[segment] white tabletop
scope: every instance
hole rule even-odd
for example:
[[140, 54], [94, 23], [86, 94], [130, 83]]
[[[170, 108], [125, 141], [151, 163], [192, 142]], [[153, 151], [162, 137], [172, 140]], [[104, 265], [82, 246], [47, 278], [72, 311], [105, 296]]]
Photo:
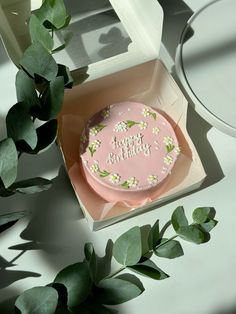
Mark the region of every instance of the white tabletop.
[[[58, 271], [67, 265], [83, 260], [83, 247], [85, 242], [93, 242], [98, 254], [102, 255], [108, 238], [115, 240], [121, 233], [136, 225], [153, 224], [158, 218], [163, 225], [169, 220], [172, 212], [179, 205], [184, 205], [188, 218], [194, 208], [201, 206], [211, 206], [215, 207], [219, 223], [213, 231], [211, 241], [200, 246], [183, 242], [184, 256], [175, 260], [157, 259], [158, 266], [171, 276], [165, 281], [156, 281], [142, 277], [145, 291], [140, 297], [117, 307], [120, 314], [141, 314], [145, 312], [149, 313], [172, 314], [217, 314], [236, 313], [236, 288], [234, 284], [236, 280], [235, 266], [236, 262], [236, 252], [234, 242], [236, 222], [234, 220], [236, 197], [235, 189], [236, 183], [236, 163], [233, 157], [236, 153], [236, 139], [228, 136], [211, 127], [196, 114], [193, 109], [189, 107], [188, 120], [188, 126], [189, 132], [199, 152], [208, 175], [207, 182], [201, 190], [144, 214], [129, 219], [97, 232], [91, 232], [79, 208], [63, 166], [63, 162], [58, 148], [54, 146], [46, 153], [36, 157], [22, 156], [20, 163], [19, 176], [24, 178], [37, 175], [52, 177], [58, 175], [52, 190], [31, 196], [16, 196], [0, 200], [1, 211], [13, 211], [25, 209], [32, 211], [32, 215], [28, 218], [22, 219], [10, 229], [0, 235], [1, 255], [8, 262], [13, 260], [25, 249], [21, 256], [14, 261], [15, 265], [5, 271], [0, 270], [0, 309], [0, 313], [13, 313], [14, 298], [23, 291], [34, 286], [42, 286], [52, 281]], [[14, 83], [16, 68], [7, 58], [1, 45], [0, 48], [0, 136], [4, 139], [5, 129], [5, 115], [7, 111], [16, 101]], [[194, 11], [208, 0], [184, 0]], [[34, 241], [42, 244], [35, 245], [29, 245]], [[171, 53], [166, 63], [170, 64]], [[171, 37], [165, 39], [172, 41]]]

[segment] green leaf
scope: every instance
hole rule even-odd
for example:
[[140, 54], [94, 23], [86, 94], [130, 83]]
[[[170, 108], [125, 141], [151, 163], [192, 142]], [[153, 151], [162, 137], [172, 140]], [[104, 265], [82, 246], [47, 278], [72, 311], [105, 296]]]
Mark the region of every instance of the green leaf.
[[55, 289], [50, 287], [36, 287], [31, 289], [27, 290], [21, 295], [17, 298], [15, 305], [18, 310], [23, 314], [29, 313], [32, 314], [54, 314], [57, 306], [58, 296], [58, 295]]
[[24, 71], [20, 69], [17, 73], [16, 78], [16, 83], [15, 81], [17, 97], [18, 102], [24, 102], [24, 103], [29, 111], [30, 113], [30, 108], [34, 106], [38, 106], [40, 105], [36, 90], [35, 89], [35, 85], [34, 80], [27, 75]]
[[100, 177], [106, 177], [110, 175], [110, 173], [105, 170], [99, 172]]
[[97, 299], [102, 303], [108, 305], [115, 305], [123, 303], [133, 299], [140, 295], [144, 290], [139, 287], [133, 283], [130, 282], [122, 279], [116, 278], [108, 278], [110, 279], [105, 279], [100, 282], [98, 286], [100, 288], [97, 292]]
[[15, 141], [18, 148], [22, 147], [21, 146], [19, 141], [22, 141], [26, 143], [32, 149], [36, 148], [37, 142], [37, 134], [35, 129], [34, 124], [29, 113], [27, 111], [23, 103], [18, 103], [12, 107], [11, 108], [8, 113], [6, 118], [7, 132], [8, 137], [10, 137]]
[[48, 30], [45, 28], [37, 17], [36, 15], [32, 14], [30, 18], [29, 25], [29, 29], [32, 43], [39, 42], [49, 51], [51, 51], [53, 48], [54, 42]]
[[139, 123], [131, 120], [127, 120], [126, 123], [128, 127], [129, 128], [133, 127], [135, 125], [139, 124]]
[[209, 217], [210, 211], [211, 213], [211, 208], [209, 207], [199, 207], [194, 210], [192, 215], [193, 219], [196, 223], [201, 224], [205, 222], [206, 222]]
[[58, 64], [58, 72], [57, 76], [62, 76], [64, 79], [64, 86], [68, 88], [72, 88], [73, 86], [73, 79], [70, 72], [69, 68], [67, 66], [60, 64]]
[[123, 234], [115, 241], [113, 249], [113, 255], [117, 262], [125, 266], [130, 266], [136, 264], [140, 259], [142, 255], [142, 249], [141, 232], [140, 228], [136, 226], [132, 228], [128, 231]]
[[43, 124], [43, 125], [36, 129], [38, 140], [36, 148], [32, 151], [30, 153], [36, 154], [44, 152], [52, 146], [56, 140], [57, 136], [57, 134], [58, 124], [56, 119], [53, 119]]
[[15, 180], [17, 176], [18, 155], [17, 152], [16, 147], [13, 140], [12, 141], [11, 137], [0, 142], [0, 157], [1, 155], [0, 162], [0, 177], [3, 183], [5, 188], [8, 188]]
[[204, 243], [206, 238], [205, 232], [201, 230], [198, 225], [190, 225], [188, 226], [184, 226], [179, 228], [177, 232], [180, 237], [185, 240], [191, 242], [198, 244]]
[[201, 228], [206, 232], [210, 232], [217, 224], [219, 222], [213, 219], [211, 220], [210, 220], [204, 223], [200, 224]]
[[185, 215], [184, 210], [182, 206], [180, 206], [176, 208], [172, 215], [171, 220], [174, 229], [177, 233], [177, 230], [181, 227], [188, 226], [188, 221]]
[[169, 240], [167, 239], [162, 239], [161, 242], [160, 246], [157, 247], [154, 251], [155, 254], [160, 257], [171, 259], [179, 257], [183, 255], [184, 255], [184, 253], [181, 245], [178, 241], [174, 240], [167, 241]]
[[45, 92], [43, 93], [41, 101], [41, 110], [37, 113], [37, 117], [41, 120], [47, 121], [48, 120], [55, 118], [57, 115], [61, 110], [63, 104], [64, 92], [64, 78], [60, 76], [61, 77], [57, 77], [50, 82]]
[[86, 243], [84, 247], [84, 251], [86, 260], [88, 264], [89, 273], [90, 273], [91, 280], [95, 282], [96, 281], [97, 269], [97, 260], [94, 248], [92, 244], [93, 243]]
[[5, 187], [1, 178], [0, 179], [0, 197], [8, 197], [14, 195], [15, 193], [6, 188]]
[[10, 187], [11, 190], [23, 194], [31, 194], [41, 192], [50, 189], [50, 188], [52, 185], [52, 181], [43, 178], [37, 177], [35, 178], [33, 178], [21, 181], [16, 182], [12, 185]]
[[43, 23], [47, 21], [51, 24], [57, 29], [59, 29], [63, 27], [69, 23], [68, 18], [69, 20], [63, 0], [46, 0], [39, 9], [35, 11], [35, 13], [39, 20]]
[[20, 62], [20, 64], [23, 68], [28, 73], [32, 76], [31, 77], [35, 78], [36, 74], [39, 76], [44, 78], [49, 81], [53, 80], [56, 76], [58, 71], [58, 67], [56, 62], [48, 51], [43, 47], [41, 43], [37, 42], [35, 42], [30, 46], [26, 49]]
[[160, 237], [159, 220], [157, 220], [152, 227], [151, 231], [150, 232], [148, 241], [149, 243], [149, 248], [152, 249], [156, 246], [159, 241]]
[[68, 296], [68, 300], [67, 302], [69, 307], [74, 307], [86, 300], [91, 291], [92, 283], [89, 272], [88, 266], [86, 262], [81, 262], [83, 263], [77, 263], [69, 266], [65, 268], [61, 271], [59, 272], [54, 281], [56, 283], [60, 283], [64, 285], [66, 287]]
[[147, 260], [141, 263], [137, 263], [136, 265], [130, 266], [128, 268], [137, 273], [153, 279], [156, 280], [163, 280], [169, 277], [166, 273], [161, 270], [155, 263], [150, 260]]

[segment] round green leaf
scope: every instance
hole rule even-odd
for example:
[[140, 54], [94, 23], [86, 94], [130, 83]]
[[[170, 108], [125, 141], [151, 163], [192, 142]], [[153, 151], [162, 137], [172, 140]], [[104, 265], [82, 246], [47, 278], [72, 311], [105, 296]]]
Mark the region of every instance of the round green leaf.
[[39, 75], [39, 76], [44, 78], [49, 81], [53, 80], [56, 76], [58, 71], [58, 67], [56, 62], [48, 51], [44, 48], [42, 44], [38, 42], [35, 42], [30, 46], [26, 49], [20, 62], [20, 64], [23, 68], [25, 70], [33, 77], [35, 78], [35, 74]]
[[157, 247], [154, 251], [155, 254], [160, 257], [171, 259], [179, 257], [183, 255], [184, 255], [184, 253], [181, 245], [178, 241], [174, 240], [169, 240], [171, 241], [165, 242], [168, 240], [164, 239], [161, 242], [160, 246]]
[[38, 112], [37, 117], [41, 120], [47, 120], [55, 118], [57, 115], [61, 110], [63, 104], [64, 92], [64, 78], [61, 76], [54, 78], [49, 84], [48, 87], [42, 97], [41, 102], [41, 110]]
[[19, 147], [20, 149], [20, 143], [17, 143], [17, 142], [22, 141], [26, 143], [32, 149], [36, 148], [37, 142], [37, 135], [35, 127], [30, 115], [27, 111], [23, 103], [18, 103], [12, 107], [9, 111], [6, 118], [7, 131], [8, 137], [11, 137], [15, 141]]
[[191, 225], [187, 226], [184, 226], [179, 228], [177, 232], [180, 237], [185, 240], [191, 242], [198, 244], [204, 243], [206, 238], [204, 231], [201, 230], [198, 226], [199, 225]]
[[31, 289], [27, 290], [21, 295], [17, 298], [15, 305], [18, 310], [23, 314], [29, 313], [32, 314], [54, 314], [57, 306], [58, 299], [58, 295], [55, 289], [51, 287], [36, 287]]
[[209, 233], [217, 224], [219, 222], [213, 219], [211, 220], [210, 220], [200, 225], [201, 227], [204, 231]]
[[17, 72], [16, 79], [16, 83], [15, 81], [17, 97], [18, 102], [24, 102], [29, 112], [31, 108], [31, 107], [40, 105], [35, 86], [34, 80], [30, 77], [22, 70], [21, 69]]
[[136, 226], [131, 229], [125, 233], [123, 234], [115, 241], [113, 249], [113, 255], [117, 262], [125, 266], [128, 266], [136, 264], [140, 259], [142, 255], [142, 249], [141, 232], [140, 228]]
[[11, 137], [0, 142], [0, 157], [1, 155], [0, 162], [0, 177], [6, 189], [7, 188], [15, 181], [15, 180], [17, 176], [17, 172], [18, 156], [17, 152], [16, 147], [13, 140], [12, 141]]
[[97, 293], [97, 298], [102, 304], [111, 305], [115, 305], [123, 303], [133, 299], [140, 295], [143, 291], [142, 289], [133, 283], [130, 282], [122, 279], [116, 278], [108, 278], [110, 279], [105, 279], [100, 282], [98, 287], [100, 288]]
[[194, 221], [199, 224], [206, 222], [206, 221], [209, 217], [210, 211], [211, 213], [211, 208], [209, 207], [198, 207], [200, 208], [196, 208], [193, 212], [192, 216]]
[[40, 21], [36, 16], [37, 15], [32, 14], [30, 18], [29, 25], [29, 29], [32, 43], [39, 42], [49, 51], [51, 51], [53, 48], [54, 43], [52, 38], [48, 30], [44, 27]]
[[65, 268], [61, 271], [59, 272], [54, 281], [55, 283], [59, 283], [64, 285], [67, 289], [68, 299], [67, 303], [70, 308], [74, 307], [82, 303], [87, 298], [91, 291], [92, 283], [89, 272], [88, 266], [86, 262], [81, 262], [83, 263], [77, 263], [69, 266]]
[[152, 249], [156, 246], [160, 238], [160, 237], [159, 220], [157, 220], [152, 227], [150, 232], [148, 240], [149, 244], [149, 248]]
[[169, 276], [158, 267], [155, 263], [150, 260], [147, 260], [145, 261], [132, 266], [128, 266], [130, 267], [128, 268], [137, 273], [153, 279], [156, 280], [162, 280], [168, 278]]
[[188, 221], [186, 217], [184, 212], [184, 208], [181, 206], [180, 206], [176, 208], [172, 215], [171, 220], [173, 227], [175, 230], [176, 232], [180, 227], [187, 226], [188, 226]]

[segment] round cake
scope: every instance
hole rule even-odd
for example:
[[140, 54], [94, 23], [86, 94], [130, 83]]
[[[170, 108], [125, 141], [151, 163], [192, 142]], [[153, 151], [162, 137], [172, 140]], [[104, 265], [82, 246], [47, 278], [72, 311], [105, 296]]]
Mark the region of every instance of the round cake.
[[94, 115], [87, 123], [81, 135], [80, 144], [80, 156], [82, 160], [82, 168], [86, 180], [93, 190], [105, 200], [109, 202], [117, 202], [121, 201], [138, 203], [149, 197], [152, 192], [158, 190], [171, 171], [177, 159], [179, 152], [178, 142], [174, 131], [171, 125], [163, 115], [150, 107], [140, 103], [128, 101], [111, 105]]

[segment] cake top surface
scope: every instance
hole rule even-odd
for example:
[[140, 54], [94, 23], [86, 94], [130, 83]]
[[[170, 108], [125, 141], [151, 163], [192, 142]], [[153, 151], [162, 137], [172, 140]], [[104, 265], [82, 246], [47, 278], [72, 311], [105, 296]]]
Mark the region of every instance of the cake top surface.
[[80, 144], [80, 155], [83, 163], [83, 167], [90, 173], [92, 177], [100, 183], [114, 189], [135, 191], [140, 190], [146, 190], [158, 185], [164, 180], [171, 171], [177, 159], [179, 152], [178, 142], [173, 128], [163, 115], [151, 108], [141, 103], [131, 102], [128, 101], [111, 105], [94, 115], [88, 122], [81, 135]]

